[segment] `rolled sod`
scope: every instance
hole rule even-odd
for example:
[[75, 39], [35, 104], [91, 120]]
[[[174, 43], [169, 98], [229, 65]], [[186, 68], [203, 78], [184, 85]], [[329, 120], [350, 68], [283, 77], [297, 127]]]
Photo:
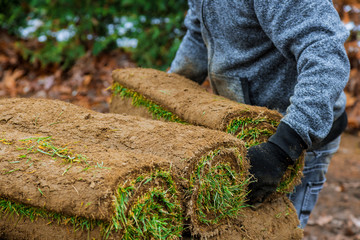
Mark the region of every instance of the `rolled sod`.
[[[6, 123], [3, 129], [0, 145], [0, 167], [1, 171], [0, 180], [0, 211], [1, 217], [0, 228], [4, 238], [9, 239], [48, 239], [52, 236], [56, 239], [67, 239], [73, 236], [84, 239], [88, 236], [95, 239], [110, 238], [120, 239], [148, 238], [165, 239], [169, 238], [176, 239], [181, 236], [183, 227], [183, 211], [176, 179], [174, 179], [168, 160], [156, 156], [132, 153], [122, 150], [113, 150], [102, 146], [76, 142], [71, 139], [60, 136], [44, 137], [53, 132], [28, 133], [28, 129], [17, 129]], [[44, 223], [53, 225], [43, 228]]]
[[269, 202], [266, 202], [255, 210], [250, 208], [244, 208], [239, 217], [232, 220], [231, 225], [223, 225], [217, 228], [218, 232], [210, 232], [203, 231], [201, 237], [191, 239], [225, 240], [234, 240], [245, 239], [264, 240], [262, 239], [271, 240], [285, 239], [298, 240], [303, 239], [303, 230], [297, 227], [299, 223], [297, 218], [296, 211], [289, 199], [285, 196], [280, 196], [279, 198], [273, 199]]
[[[72, 228], [71, 234], [82, 236], [129, 239], [175, 239], [180, 236], [184, 227], [194, 231], [199, 235], [220, 232], [220, 228], [240, 216], [242, 211], [247, 205], [245, 201], [249, 182], [248, 165], [245, 158], [246, 150], [243, 141], [225, 133], [195, 126], [157, 121], [131, 116], [98, 113], [60, 101], [32, 99], [1, 99], [0, 104], [0, 170], [0, 194], [2, 219], [10, 219], [2, 222], [2, 229], [6, 229], [6, 222], [16, 221], [29, 223], [29, 231], [15, 229], [5, 233], [9, 236], [23, 231], [27, 234], [37, 227], [31, 227], [39, 220], [42, 227], [46, 221], [51, 225], [55, 235], [59, 232], [67, 233], [64, 228]], [[45, 233], [31, 233], [40, 236]], [[189, 222], [183, 225], [183, 219]]]
[[[250, 147], [266, 141], [269, 137], [275, 133], [277, 127], [280, 122], [282, 115], [276, 111], [268, 109], [264, 107], [252, 106], [235, 102], [220, 96], [209, 93], [196, 83], [177, 74], [170, 74], [152, 69], [130, 68], [128, 69], [120, 69], [113, 71], [112, 100], [110, 106], [110, 112], [115, 113], [122, 113], [173, 122], [196, 125], [229, 133], [244, 141], [246, 147]], [[291, 192], [296, 185], [300, 183], [305, 158], [301, 156], [294, 165], [289, 167], [280, 184], [277, 190], [280, 193], [286, 193]]]

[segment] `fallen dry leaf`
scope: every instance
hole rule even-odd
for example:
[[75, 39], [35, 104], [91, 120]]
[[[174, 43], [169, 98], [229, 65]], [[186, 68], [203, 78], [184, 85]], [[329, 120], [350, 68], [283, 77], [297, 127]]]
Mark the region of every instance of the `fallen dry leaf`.
[[16, 97], [17, 92], [16, 85], [16, 80], [23, 75], [24, 71], [20, 69], [17, 69], [12, 72], [13, 71], [9, 70], [5, 71], [3, 79], [4, 85], [6, 89], [10, 94], [11, 97]]
[[333, 216], [329, 215], [324, 215], [326, 216], [321, 216], [314, 222], [320, 226], [324, 226], [324, 225], [329, 223], [333, 220]]
[[84, 77], [83, 84], [84, 86], [88, 86], [90, 83], [92, 79], [92, 76], [90, 75], [85, 75]]

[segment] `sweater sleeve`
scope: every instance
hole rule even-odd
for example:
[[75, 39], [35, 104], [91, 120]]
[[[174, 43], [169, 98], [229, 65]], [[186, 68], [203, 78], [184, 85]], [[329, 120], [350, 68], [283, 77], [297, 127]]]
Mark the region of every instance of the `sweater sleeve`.
[[309, 147], [325, 138], [329, 132], [334, 120], [334, 105], [341, 95], [348, 80], [350, 68], [349, 61], [344, 48], [344, 43], [348, 36], [347, 32], [330, 0], [254, 0], [254, 8], [260, 25], [278, 50], [289, 60], [296, 61], [298, 76], [293, 95], [290, 99], [290, 104], [282, 121], [286, 123], [298, 133]]
[[184, 76], [188, 78], [201, 84], [205, 79], [207, 75], [207, 50], [203, 40], [201, 34], [200, 22], [198, 18], [195, 10], [193, 4], [189, 0], [189, 9], [186, 15], [184, 23], [187, 28], [187, 31], [182, 41], [174, 59], [171, 65], [169, 72], [172, 73], [176, 73]]

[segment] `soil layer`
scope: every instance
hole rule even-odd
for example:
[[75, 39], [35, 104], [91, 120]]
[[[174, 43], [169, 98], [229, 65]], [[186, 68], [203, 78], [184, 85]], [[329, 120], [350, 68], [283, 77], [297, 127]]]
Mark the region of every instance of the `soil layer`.
[[266, 108], [241, 104], [207, 92], [200, 86], [196, 83], [177, 74], [170, 74], [160, 71], [152, 69], [130, 68], [132, 69], [121, 69], [113, 71], [113, 76], [114, 82], [141, 94], [162, 106], [167, 110], [175, 114], [189, 123], [223, 131], [225, 131], [232, 120], [238, 117], [256, 119], [264, 118], [274, 121], [280, 121], [282, 115], [276, 111], [270, 110]]
[[[264, 203], [255, 210], [251, 208], [246, 208], [238, 218], [233, 222], [234, 226], [230, 227], [223, 226], [221, 230], [221, 234], [217, 236], [207, 237], [210, 240], [238, 240], [242, 239], [253, 240], [277, 240], [281, 239], [292, 240], [299, 240], [303, 238], [303, 230], [297, 227], [299, 222], [296, 216], [296, 211], [289, 199], [285, 196], [279, 198], [270, 200]], [[285, 222], [288, 227], [283, 227]]]

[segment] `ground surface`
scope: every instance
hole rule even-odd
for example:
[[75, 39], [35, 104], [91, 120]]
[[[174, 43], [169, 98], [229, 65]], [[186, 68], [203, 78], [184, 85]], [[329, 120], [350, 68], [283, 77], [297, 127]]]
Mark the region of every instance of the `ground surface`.
[[327, 175], [327, 182], [320, 195], [319, 200], [309, 220], [308, 225], [305, 230], [305, 240], [359, 240], [360, 238], [360, 136], [352, 135], [346, 133], [342, 135], [342, 142], [339, 150], [334, 156]]

